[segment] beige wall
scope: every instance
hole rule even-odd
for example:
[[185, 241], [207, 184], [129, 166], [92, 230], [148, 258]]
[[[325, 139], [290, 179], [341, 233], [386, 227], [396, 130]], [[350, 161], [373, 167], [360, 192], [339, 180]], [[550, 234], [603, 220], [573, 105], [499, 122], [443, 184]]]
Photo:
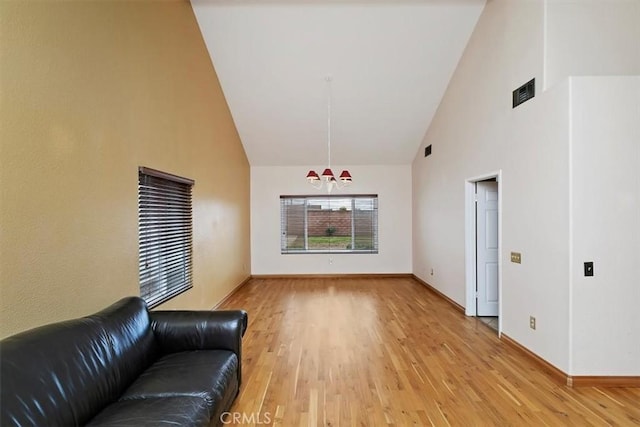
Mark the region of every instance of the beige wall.
[[0, 3], [0, 79], [1, 83], [0, 136], [0, 296], [1, 304], [0, 337], [42, 324], [91, 313], [126, 295], [138, 295], [137, 198], [137, 167], [142, 165], [194, 179], [194, 288], [159, 308], [210, 308], [249, 275], [250, 262], [249, 231], [249, 166], [190, 5], [187, 1], [159, 2], [144, 1], [132, 2], [99, 1], [39, 2], [5, 1]]

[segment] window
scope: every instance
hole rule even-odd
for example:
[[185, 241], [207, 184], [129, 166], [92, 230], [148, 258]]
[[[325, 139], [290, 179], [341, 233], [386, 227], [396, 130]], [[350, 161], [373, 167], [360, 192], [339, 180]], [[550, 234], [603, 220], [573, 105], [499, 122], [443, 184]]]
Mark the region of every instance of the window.
[[358, 195], [356, 196], [280, 196], [281, 211], [281, 254], [304, 253], [378, 253], [378, 195]]
[[194, 181], [140, 166], [138, 175], [139, 249], [139, 262], [140, 294], [149, 307], [153, 307], [187, 290], [192, 287], [192, 188]]

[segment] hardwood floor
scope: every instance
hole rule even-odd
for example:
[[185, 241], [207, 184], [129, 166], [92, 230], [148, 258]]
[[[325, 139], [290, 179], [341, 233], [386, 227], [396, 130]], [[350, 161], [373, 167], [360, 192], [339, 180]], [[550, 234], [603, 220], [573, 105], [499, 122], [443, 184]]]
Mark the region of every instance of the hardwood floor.
[[474, 318], [467, 318], [417, 282], [409, 278], [357, 279], [315, 279], [254, 279], [229, 298], [221, 308], [242, 308], [248, 310], [250, 322], [243, 344], [243, 382], [240, 394], [224, 421], [230, 425], [327, 426], [380, 426], [385, 425], [466, 426], [485, 425], [508, 426], [563, 426], [640, 425], [640, 388], [595, 388], [573, 389], [554, 382], [519, 352], [501, 342], [494, 331]]

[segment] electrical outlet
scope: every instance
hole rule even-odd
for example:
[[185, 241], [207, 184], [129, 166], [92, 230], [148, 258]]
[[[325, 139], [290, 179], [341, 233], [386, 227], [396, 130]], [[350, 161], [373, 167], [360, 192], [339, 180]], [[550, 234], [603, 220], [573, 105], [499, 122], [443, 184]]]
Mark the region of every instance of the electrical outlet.
[[529, 324], [531, 329], [536, 330], [536, 318], [534, 316], [530, 316], [530, 324]]

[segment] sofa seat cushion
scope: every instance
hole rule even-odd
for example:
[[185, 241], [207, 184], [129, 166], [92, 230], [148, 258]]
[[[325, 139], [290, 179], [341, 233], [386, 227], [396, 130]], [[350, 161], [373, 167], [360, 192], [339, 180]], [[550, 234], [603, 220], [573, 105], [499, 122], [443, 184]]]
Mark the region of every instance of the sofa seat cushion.
[[208, 425], [210, 417], [210, 409], [206, 400], [197, 396], [167, 396], [163, 397], [155, 397], [118, 401], [108, 406], [89, 422], [86, 426], [133, 427], [179, 426], [184, 427]]
[[238, 361], [237, 357], [233, 352], [225, 350], [199, 350], [167, 354], [159, 359], [141, 374], [137, 380], [125, 391], [120, 400], [138, 399], [142, 398], [184, 395], [185, 396], [197, 396], [205, 399], [210, 408], [217, 406], [227, 401], [228, 394], [232, 393], [233, 398], [237, 392], [237, 375]]

